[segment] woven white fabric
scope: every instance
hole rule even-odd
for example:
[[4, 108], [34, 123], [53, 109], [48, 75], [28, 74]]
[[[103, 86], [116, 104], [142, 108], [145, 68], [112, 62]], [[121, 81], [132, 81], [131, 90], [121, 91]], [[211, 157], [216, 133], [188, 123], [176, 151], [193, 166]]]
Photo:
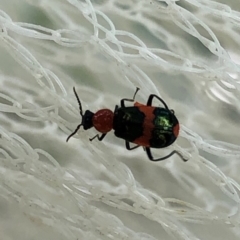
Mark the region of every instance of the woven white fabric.
[[[111, 0], [12, 0], [2, 2], [0, 6], [0, 211], [0, 239], [36, 240], [41, 239], [75, 239], [88, 240], [105, 239], [138, 240], [175, 239], [180, 240], [239, 239], [240, 142], [239, 65], [240, 48], [239, 31], [240, 22], [239, 3], [229, 0], [226, 5], [216, 1], [196, 0], [175, 1]], [[175, 148], [190, 160], [184, 164], [177, 155], [158, 163], [150, 162], [142, 149], [127, 151], [123, 140], [117, 138], [110, 132], [103, 141], [88, 142], [97, 132], [93, 129], [87, 131], [81, 130], [66, 144], [66, 138], [81, 121], [77, 102], [72, 90], [74, 85], [82, 102], [83, 109], [94, 111], [103, 108], [114, 109], [122, 98], [131, 98], [136, 88], [141, 88], [135, 100], [144, 104], [151, 93], [161, 96], [175, 113], [181, 124], [181, 131], [178, 140], [170, 148], [153, 151], [155, 156], [164, 156]]]

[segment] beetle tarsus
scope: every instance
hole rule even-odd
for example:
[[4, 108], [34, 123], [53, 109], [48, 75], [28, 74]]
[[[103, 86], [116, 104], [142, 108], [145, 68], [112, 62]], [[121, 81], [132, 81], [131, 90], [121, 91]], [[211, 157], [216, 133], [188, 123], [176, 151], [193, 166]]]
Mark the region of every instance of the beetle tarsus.
[[121, 98], [120, 104], [121, 102], [121, 107], [125, 107], [125, 102], [124, 104], [125, 101], [134, 102], [135, 100], [135, 99], [137, 92], [141, 89], [137, 87], [133, 97], [132, 99], [124, 99], [126, 98], [122, 99]]
[[98, 133], [97, 136], [96, 134], [93, 138], [89, 138], [90, 141], [92, 141], [96, 138], [100, 141], [104, 140], [103, 139], [106, 135], [107, 134], [102, 134], [100, 137]]
[[131, 147], [129, 142], [127, 141], [125, 141], [126, 149], [129, 150], [133, 150], [139, 147], [141, 146], [139, 145], [137, 145], [133, 147]]
[[158, 99], [164, 106], [167, 110], [168, 108], [167, 104], [162, 100], [164, 99], [162, 99], [156, 95], [155, 94], [151, 94], [149, 97], [147, 102], [147, 106], [152, 106], [152, 102], [154, 97]]
[[146, 148], [146, 152], [149, 159], [149, 160], [157, 162], [157, 161], [161, 161], [167, 159], [173, 155], [176, 154], [185, 162], [189, 160], [185, 158], [184, 158], [182, 154], [179, 152], [175, 150], [173, 151], [169, 154], [163, 157], [155, 159], [153, 158], [150, 148]]

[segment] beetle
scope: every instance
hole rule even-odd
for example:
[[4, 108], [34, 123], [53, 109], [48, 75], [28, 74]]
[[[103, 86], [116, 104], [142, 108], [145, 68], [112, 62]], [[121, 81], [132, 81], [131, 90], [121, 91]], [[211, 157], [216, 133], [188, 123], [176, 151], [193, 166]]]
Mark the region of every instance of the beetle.
[[[158, 158], [153, 158], [150, 148], [164, 148], [169, 146], [175, 142], [179, 134], [179, 122], [175, 115], [174, 110], [170, 110], [165, 102], [161, 98], [156, 95], [152, 94], [149, 96], [146, 106], [135, 101], [134, 106], [126, 107], [124, 102], [134, 102], [136, 94], [140, 90], [137, 87], [132, 99], [128, 99], [124, 98], [120, 100], [120, 108], [117, 104], [114, 111], [107, 109], [101, 109], [94, 113], [87, 109], [83, 115], [83, 112], [81, 102], [74, 87], [73, 90], [79, 106], [79, 111], [83, 121], [76, 127], [75, 131], [70, 134], [66, 140], [67, 142], [71, 137], [77, 133], [82, 125], [85, 131], [93, 127], [102, 135], [98, 134], [88, 140], [92, 141], [96, 138], [101, 142], [109, 131], [113, 130], [116, 137], [124, 139], [127, 150], [132, 150], [142, 146], [146, 152], [148, 158], [152, 161], [161, 161], [166, 159], [175, 154], [182, 158], [183, 161], [187, 161], [180, 152], [174, 150], [166, 156]], [[162, 103], [164, 107], [156, 107], [151, 105], [154, 98], [158, 99]], [[135, 144], [135, 146], [131, 147], [130, 142]]]

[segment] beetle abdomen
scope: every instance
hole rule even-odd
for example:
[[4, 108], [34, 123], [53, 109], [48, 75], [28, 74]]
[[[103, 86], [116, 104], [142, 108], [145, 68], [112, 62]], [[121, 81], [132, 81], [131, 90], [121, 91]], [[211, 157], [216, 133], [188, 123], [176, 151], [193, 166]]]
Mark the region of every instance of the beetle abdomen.
[[136, 139], [143, 135], [143, 126], [142, 124], [144, 120], [145, 116], [138, 108], [134, 107], [127, 107], [123, 108], [118, 108], [114, 113], [113, 126], [114, 132], [117, 138], [118, 137], [124, 139], [127, 141], [132, 142]]
[[114, 114], [113, 127], [116, 136], [130, 142], [146, 147], [158, 148], [162, 148], [166, 147], [170, 145], [175, 141], [178, 134], [179, 128], [178, 120], [175, 116], [170, 110], [162, 108], [152, 107], [153, 106], [140, 105], [140, 106], [120, 108], [116, 110]]
[[168, 146], [172, 144], [176, 139], [178, 135], [179, 131], [179, 124], [177, 119], [173, 113], [170, 110], [162, 108], [155, 108], [154, 113], [155, 116], [154, 121], [154, 128], [152, 132], [152, 137], [150, 140], [150, 146], [153, 148], [163, 148]]

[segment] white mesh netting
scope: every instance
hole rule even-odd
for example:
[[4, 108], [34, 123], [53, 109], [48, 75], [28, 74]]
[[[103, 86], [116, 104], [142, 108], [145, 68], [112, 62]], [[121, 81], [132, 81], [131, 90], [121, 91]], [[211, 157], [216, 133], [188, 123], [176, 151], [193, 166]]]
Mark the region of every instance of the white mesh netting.
[[[240, 4], [233, 0], [229, 0], [226, 5], [218, 1], [198, 0], [166, 1], [122, 0], [50, 0], [1, 1], [0, 8], [1, 39], [0, 54], [0, 210], [0, 239], [8, 240], [69, 239], [119, 239], [123, 240], [184, 239], [239, 239], [240, 229], [239, 196], [240, 184], [240, 127], [239, 80], [240, 32]], [[113, 109], [122, 97], [132, 97], [136, 86], [141, 88], [136, 100], [145, 104], [150, 93], [160, 95], [175, 112], [181, 123], [181, 133], [176, 143], [169, 149], [154, 151], [155, 155], [162, 156], [173, 149], [179, 149], [190, 160], [184, 164], [177, 155], [158, 163], [150, 162], [142, 149], [127, 151], [123, 140], [115, 138], [112, 132], [101, 142], [87, 140], [97, 132], [93, 130], [81, 131], [66, 144], [66, 138], [81, 121], [76, 100], [72, 90], [75, 85], [84, 109], [97, 110], [104, 107]]]

